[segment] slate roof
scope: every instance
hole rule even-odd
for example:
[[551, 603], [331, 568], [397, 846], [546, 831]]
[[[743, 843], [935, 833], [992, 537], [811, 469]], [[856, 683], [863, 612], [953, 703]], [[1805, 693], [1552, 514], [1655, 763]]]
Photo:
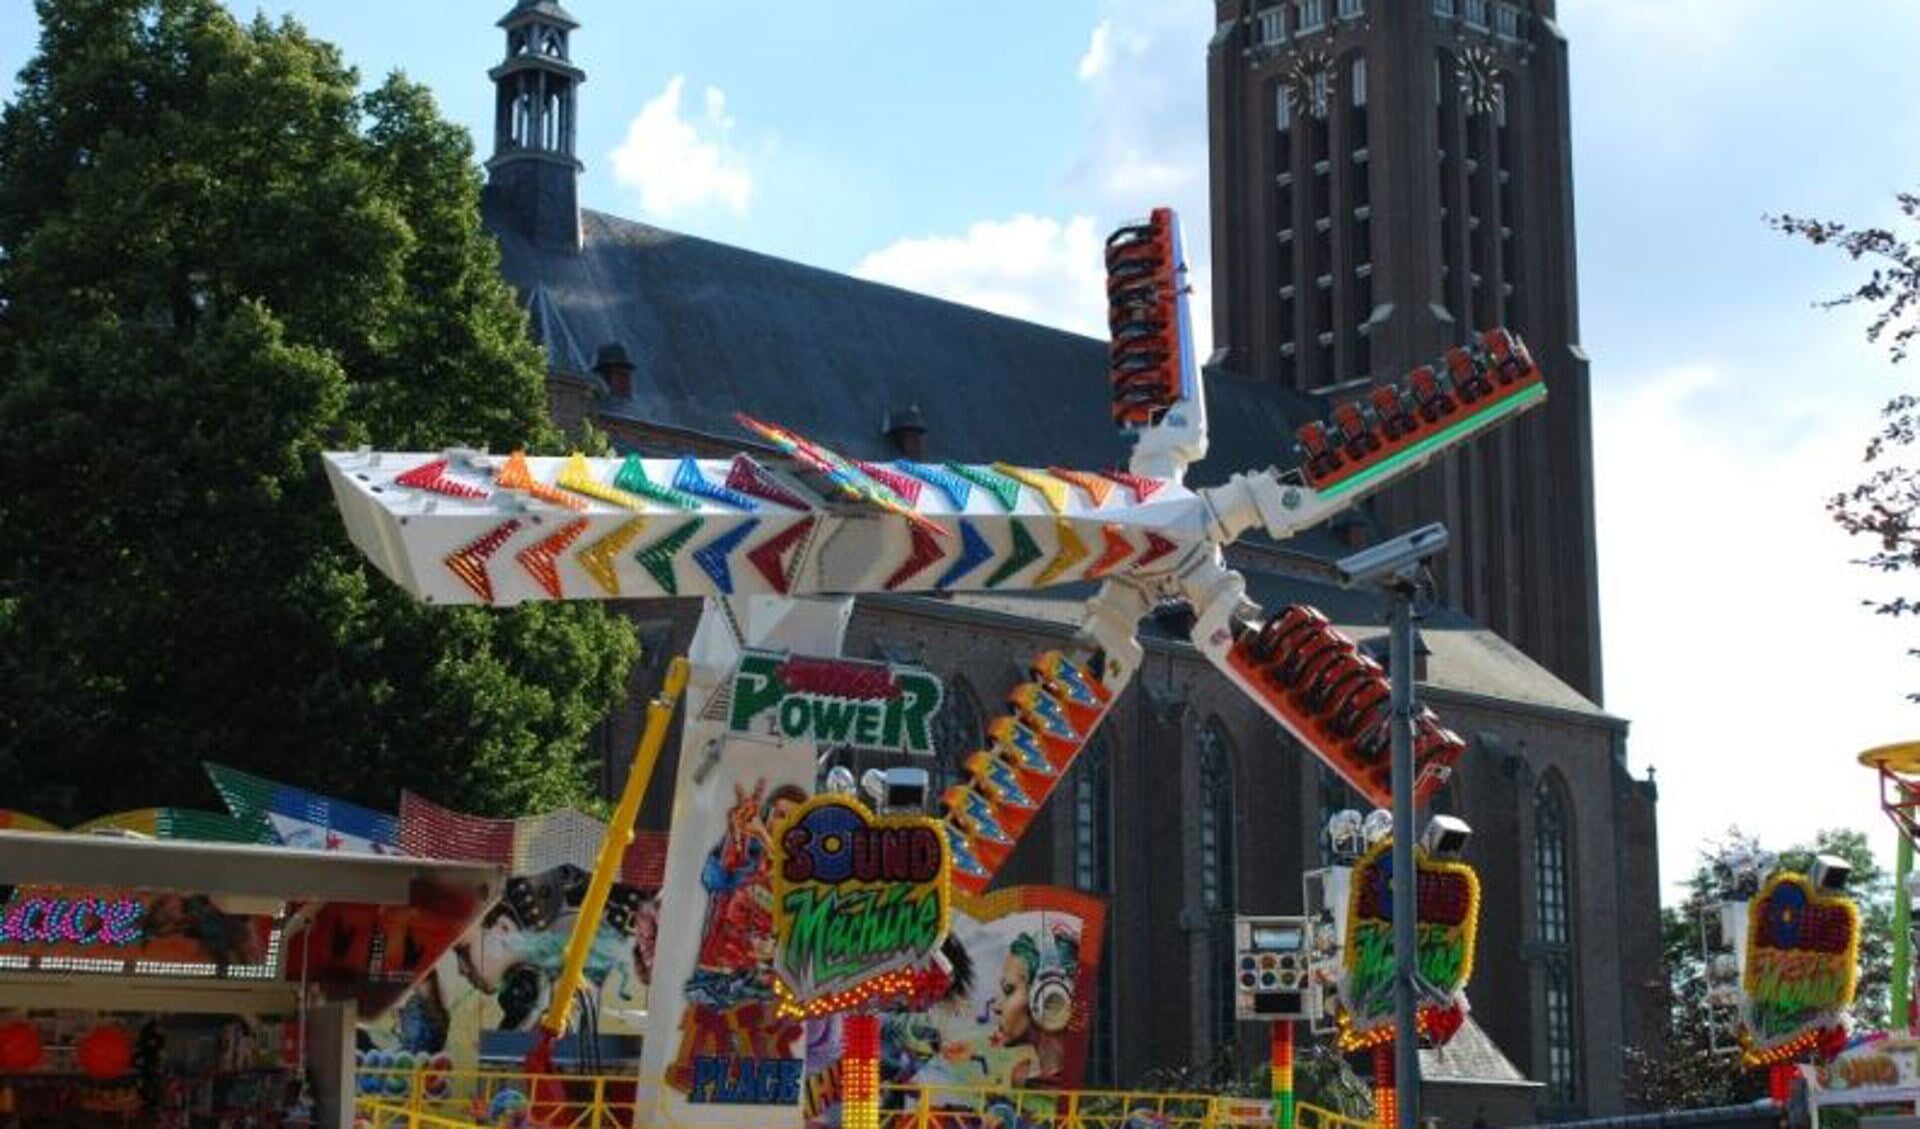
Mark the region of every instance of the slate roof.
[[[887, 411], [917, 404], [927, 421], [930, 458], [1103, 467], [1123, 464], [1128, 451], [1109, 421], [1105, 380], [1105, 342], [589, 210], [582, 212], [583, 246], [578, 253], [537, 248], [491, 214], [487, 225], [501, 241], [504, 275], [518, 288], [554, 369], [578, 373], [601, 343], [622, 343], [636, 364], [631, 399], [599, 404], [599, 412], [743, 441], [749, 438], [732, 417], [737, 410], [781, 424], [853, 456], [884, 459], [897, 456], [882, 432]], [[1310, 398], [1223, 377], [1209, 383], [1214, 455], [1194, 474], [1198, 482], [1222, 480], [1233, 471], [1285, 461], [1295, 423], [1316, 414]]]

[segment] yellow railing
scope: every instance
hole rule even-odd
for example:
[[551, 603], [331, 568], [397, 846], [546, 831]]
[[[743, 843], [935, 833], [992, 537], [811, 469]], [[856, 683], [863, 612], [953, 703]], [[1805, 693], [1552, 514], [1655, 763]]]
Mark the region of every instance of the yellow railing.
[[[641, 1085], [630, 1076], [538, 1075], [510, 1071], [434, 1072], [362, 1071], [357, 1111], [375, 1129], [448, 1129], [515, 1124], [551, 1129], [684, 1129], [662, 1109], [658, 1084]], [[1195, 1094], [1143, 1091], [1066, 1091], [903, 1085], [881, 1087], [882, 1123], [887, 1129], [1271, 1129], [1271, 1108], [1260, 1100]], [[1370, 1124], [1309, 1103], [1297, 1104], [1297, 1129], [1372, 1129]]]

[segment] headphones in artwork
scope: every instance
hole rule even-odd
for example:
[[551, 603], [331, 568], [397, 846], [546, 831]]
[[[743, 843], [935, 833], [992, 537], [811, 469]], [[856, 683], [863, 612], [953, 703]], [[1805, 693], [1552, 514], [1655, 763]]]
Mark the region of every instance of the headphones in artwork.
[[1014, 942], [1013, 950], [1031, 969], [1027, 1003], [1029, 1014], [1037, 1027], [1048, 1033], [1059, 1033], [1070, 1025], [1074, 1012], [1074, 991], [1079, 971], [1079, 937], [1065, 928], [1043, 926], [1039, 934], [1024, 934]]

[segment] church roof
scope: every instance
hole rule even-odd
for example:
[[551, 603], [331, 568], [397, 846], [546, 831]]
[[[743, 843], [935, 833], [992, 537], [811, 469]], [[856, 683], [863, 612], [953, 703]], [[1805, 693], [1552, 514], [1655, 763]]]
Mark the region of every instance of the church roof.
[[[916, 405], [926, 423], [930, 458], [1103, 468], [1125, 463], [1127, 450], [1108, 418], [1106, 342], [589, 210], [583, 212], [580, 251], [539, 248], [491, 215], [488, 224], [502, 245], [504, 274], [521, 292], [554, 368], [577, 373], [583, 358], [610, 341], [624, 345], [636, 365], [631, 398], [598, 404], [599, 413], [748, 442], [751, 438], [732, 417], [738, 411], [779, 423], [851, 456], [884, 459], [898, 456], [883, 434], [889, 412]], [[1209, 384], [1213, 455], [1193, 474], [1196, 482], [1221, 481], [1231, 472], [1285, 461], [1295, 424], [1316, 414], [1308, 397], [1231, 378], [1215, 378]]]

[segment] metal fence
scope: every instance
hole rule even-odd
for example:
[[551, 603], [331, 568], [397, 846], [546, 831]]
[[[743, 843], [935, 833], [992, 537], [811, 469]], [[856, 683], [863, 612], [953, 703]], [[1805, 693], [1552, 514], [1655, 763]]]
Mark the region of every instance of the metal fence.
[[[356, 1112], [375, 1129], [455, 1129], [516, 1124], [551, 1129], [681, 1129], [663, 1110], [657, 1083], [643, 1085], [630, 1076], [544, 1075], [505, 1071], [443, 1072], [361, 1071]], [[972, 1087], [899, 1085], [881, 1087], [882, 1123], [888, 1129], [1271, 1129], [1272, 1109], [1265, 1101], [1197, 1094], [1144, 1091], [1067, 1091]], [[1370, 1123], [1302, 1102], [1296, 1106], [1297, 1129], [1371, 1129]]]

